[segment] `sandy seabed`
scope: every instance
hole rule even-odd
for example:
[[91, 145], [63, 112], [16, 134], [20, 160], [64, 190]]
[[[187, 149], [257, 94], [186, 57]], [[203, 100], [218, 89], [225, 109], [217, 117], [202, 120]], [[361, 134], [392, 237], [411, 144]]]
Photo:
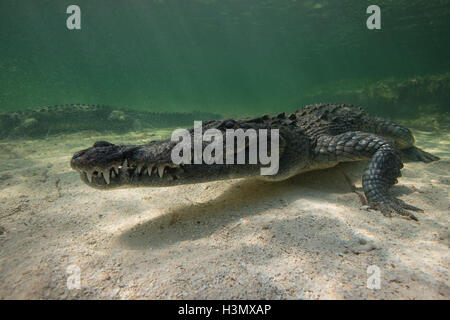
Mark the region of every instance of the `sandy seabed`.
[[[449, 235], [450, 134], [415, 131], [418, 146], [442, 158], [430, 164], [407, 162], [398, 184], [391, 189], [394, 195], [426, 211], [417, 214], [418, 222], [396, 216], [388, 218], [375, 211], [364, 210], [357, 194], [352, 191], [342, 172], [347, 173], [359, 189], [365, 162], [341, 164], [334, 168], [307, 173], [283, 182], [273, 183], [251, 180], [233, 180], [167, 188], [148, 188], [101, 191], [87, 187], [68, 164], [74, 152], [92, 145], [97, 140], [137, 144], [169, 135], [170, 130], [160, 130], [117, 135], [88, 132], [32, 140], [0, 141], [0, 299], [306, 299], [449, 299]], [[380, 269], [380, 289], [367, 288], [368, 267], [373, 265]], [[67, 284], [75, 277], [79, 269], [80, 288], [69, 289]]]

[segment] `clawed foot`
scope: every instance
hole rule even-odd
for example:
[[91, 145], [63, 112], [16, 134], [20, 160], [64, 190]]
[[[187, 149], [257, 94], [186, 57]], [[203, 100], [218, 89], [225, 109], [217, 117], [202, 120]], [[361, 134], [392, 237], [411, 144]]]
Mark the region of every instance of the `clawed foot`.
[[391, 217], [393, 212], [403, 216], [407, 217], [413, 220], [418, 221], [417, 217], [407, 210], [419, 212], [424, 212], [422, 209], [409, 205], [402, 200], [391, 197], [383, 201], [376, 202], [374, 203], [370, 203], [370, 208], [381, 211], [385, 216]]
[[440, 158], [420, 149], [421, 148], [414, 147], [410, 147], [410, 148], [402, 150], [401, 151], [402, 155], [408, 160], [413, 161], [421, 161], [427, 163], [434, 161], [440, 160]]

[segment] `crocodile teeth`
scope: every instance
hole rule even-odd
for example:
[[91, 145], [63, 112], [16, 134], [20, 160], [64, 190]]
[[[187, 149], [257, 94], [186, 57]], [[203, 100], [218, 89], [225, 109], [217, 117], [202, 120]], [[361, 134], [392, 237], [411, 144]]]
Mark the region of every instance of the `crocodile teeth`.
[[127, 159], [125, 159], [122, 165], [123, 170], [128, 170], [128, 166]]
[[113, 168], [113, 173], [114, 171], [117, 177], [119, 175], [119, 171], [118, 167], [113, 166], [112, 170]]
[[147, 172], [148, 176], [151, 176], [154, 165], [149, 165], [147, 169]]
[[102, 174], [104, 179], [105, 179], [106, 184], [110, 184], [110, 179], [109, 172], [107, 173], [108, 172], [103, 172]]
[[136, 174], [139, 175], [141, 174], [142, 168], [143, 166], [142, 165], [138, 165], [136, 170]]
[[162, 178], [164, 173], [165, 165], [160, 165], [159, 167], [158, 165], [158, 169], [157, 167], [159, 177]]
[[86, 173], [86, 178], [88, 179], [89, 183], [92, 183], [92, 175], [88, 173]]

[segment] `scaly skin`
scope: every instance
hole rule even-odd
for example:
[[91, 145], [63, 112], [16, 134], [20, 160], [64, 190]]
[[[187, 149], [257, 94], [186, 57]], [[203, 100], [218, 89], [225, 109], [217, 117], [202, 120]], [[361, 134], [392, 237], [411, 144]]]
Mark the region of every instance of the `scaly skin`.
[[30, 137], [45, 136], [53, 134], [73, 132], [77, 132], [81, 130], [91, 130], [107, 132], [109, 131], [122, 132], [146, 128], [188, 125], [195, 120], [199, 120], [208, 119], [212, 117], [218, 117], [218, 115], [200, 112], [182, 113], [167, 113], [145, 112], [136, 110], [98, 105], [72, 104], [50, 106], [29, 110], [9, 112], [0, 112], [0, 139], [6, 138], [10, 139], [22, 137]]
[[[378, 210], [389, 216], [394, 213], [418, 220], [410, 211], [422, 211], [420, 209], [409, 205], [389, 194], [389, 188], [397, 182], [397, 178], [401, 176], [402, 156], [417, 161], [429, 162], [440, 159], [414, 146], [414, 138], [410, 130], [392, 122], [369, 116], [362, 108], [349, 105], [323, 104], [308, 106], [289, 115], [282, 113], [274, 117], [266, 115], [258, 118], [237, 120], [229, 119], [221, 121], [215, 120], [203, 122], [203, 131], [212, 128], [220, 130], [225, 142], [225, 129], [267, 129], [269, 133], [271, 129], [279, 129], [280, 139], [279, 172], [272, 176], [260, 176], [261, 165], [191, 164], [175, 165], [171, 160], [171, 150], [177, 143], [169, 140], [153, 141], [146, 145], [134, 146], [119, 146], [106, 142], [96, 142], [93, 147], [75, 153], [71, 161], [72, 168], [79, 171], [81, 179], [90, 186], [101, 189], [136, 187], [164, 187], [236, 178], [255, 177], [271, 181], [283, 180], [303, 172], [334, 166], [341, 162], [371, 159], [363, 175], [362, 183], [365, 195], [371, 208]], [[193, 136], [193, 128], [189, 131]], [[203, 143], [203, 148], [209, 143]]]

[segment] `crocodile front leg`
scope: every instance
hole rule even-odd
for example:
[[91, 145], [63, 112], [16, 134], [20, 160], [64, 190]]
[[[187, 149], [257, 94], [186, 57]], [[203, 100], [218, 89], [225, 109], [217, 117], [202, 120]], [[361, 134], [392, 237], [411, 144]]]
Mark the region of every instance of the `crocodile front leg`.
[[387, 140], [374, 134], [357, 131], [358, 132], [350, 132], [334, 136], [320, 136], [317, 140], [314, 152], [317, 163], [334, 163], [367, 159], [371, 159], [368, 166], [363, 175], [362, 180], [362, 184], [367, 201], [371, 208], [376, 209], [389, 217], [394, 212], [412, 219], [417, 220], [417, 218], [407, 210], [418, 211], [423, 211], [413, 206], [409, 205], [389, 194], [389, 188], [393, 185], [397, 183], [397, 178], [401, 176], [400, 170], [403, 166], [399, 153], [395, 147]]
[[401, 176], [401, 172], [400, 171], [403, 165], [398, 152], [392, 145], [385, 143], [374, 154], [366, 170], [363, 175], [362, 180], [363, 189], [369, 204], [372, 208], [380, 210], [384, 214], [389, 216], [394, 212], [417, 221], [418, 219], [411, 213], [408, 210], [423, 212], [422, 209], [406, 204], [405, 202], [390, 195], [388, 190], [393, 185], [397, 183], [397, 178]]

